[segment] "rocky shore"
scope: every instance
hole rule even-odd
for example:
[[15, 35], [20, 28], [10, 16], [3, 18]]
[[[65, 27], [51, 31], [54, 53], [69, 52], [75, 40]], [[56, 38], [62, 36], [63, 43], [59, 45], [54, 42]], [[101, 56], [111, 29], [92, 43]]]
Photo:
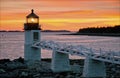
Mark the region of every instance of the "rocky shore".
[[[17, 58], [19, 59], [12, 60], [12, 61], [8, 59], [1, 59], [0, 62], [0, 78], [83, 78], [82, 75], [83, 68], [84, 62], [85, 61], [81, 59], [79, 60], [70, 60], [70, 63], [72, 71], [66, 72], [55, 73], [50, 69], [51, 65], [51, 59], [42, 59], [42, 61], [40, 62], [36, 62], [35, 64], [28, 67], [25, 62], [23, 58]], [[107, 73], [107, 77], [110, 78], [120, 78], [120, 65], [113, 64], [107, 63], [106, 62]]]

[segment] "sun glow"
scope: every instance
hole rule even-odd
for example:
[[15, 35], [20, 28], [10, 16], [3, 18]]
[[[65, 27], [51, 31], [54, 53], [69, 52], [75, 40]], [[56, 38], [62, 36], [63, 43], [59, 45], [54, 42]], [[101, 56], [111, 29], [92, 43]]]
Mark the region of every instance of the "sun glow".
[[[23, 29], [23, 25], [26, 21], [25, 20], [26, 14], [27, 16], [30, 12], [31, 8], [33, 8], [34, 9], [36, 14], [40, 17], [40, 21], [39, 22], [41, 25], [42, 29], [47, 30], [45, 29], [56, 30], [66, 30], [75, 31], [79, 30], [79, 28], [93, 27], [100, 26], [111, 26], [120, 24], [120, 20], [119, 9], [120, 8], [119, 1], [117, 0], [103, 0], [105, 1], [99, 0], [90, 0], [92, 1], [86, 0], [63, 0], [59, 1], [55, 0], [40, 0], [34, 1], [30, 0], [24, 1], [17, 1], [17, 2], [13, 0], [0, 0], [0, 5], [1, 3], [0, 9], [1, 7], [0, 18], [0, 30], [21, 30]], [[38, 22], [38, 20], [31, 18], [27, 21], [32, 22]], [[20, 7], [21, 6], [23, 7]]]

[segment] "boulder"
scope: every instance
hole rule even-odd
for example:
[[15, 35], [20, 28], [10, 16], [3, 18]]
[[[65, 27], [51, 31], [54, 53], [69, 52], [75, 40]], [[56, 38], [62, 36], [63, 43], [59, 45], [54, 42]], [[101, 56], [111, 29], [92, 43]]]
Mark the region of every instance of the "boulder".
[[11, 63], [6, 63], [6, 66], [7, 70], [11, 70], [20, 69], [27, 68], [27, 66], [26, 65], [19, 62], [9, 62]]
[[24, 59], [21, 57], [17, 58], [19, 59], [15, 59], [12, 61], [17, 62], [24, 63]]
[[73, 63], [75, 64], [71, 65], [71, 71], [74, 73], [82, 73], [83, 69], [83, 66], [77, 65], [79, 64]]
[[28, 76], [28, 72], [23, 72], [25, 71], [21, 72], [20, 77], [27, 77]]
[[0, 74], [3, 73], [7, 72], [3, 69], [0, 69]]

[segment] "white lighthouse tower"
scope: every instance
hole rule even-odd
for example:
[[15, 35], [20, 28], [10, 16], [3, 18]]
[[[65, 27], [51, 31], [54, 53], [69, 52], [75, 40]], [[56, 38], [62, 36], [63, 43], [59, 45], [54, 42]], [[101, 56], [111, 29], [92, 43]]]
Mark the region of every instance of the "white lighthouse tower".
[[39, 23], [39, 17], [35, 14], [33, 9], [32, 9], [30, 14], [27, 16], [26, 17], [26, 23], [24, 23], [25, 36], [24, 51], [24, 57], [25, 61], [29, 62], [30, 63], [34, 63], [36, 61], [40, 61], [41, 59], [41, 49], [39, 48], [33, 48], [32, 46], [35, 42], [39, 42], [40, 40], [40, 28], [41, 30]]

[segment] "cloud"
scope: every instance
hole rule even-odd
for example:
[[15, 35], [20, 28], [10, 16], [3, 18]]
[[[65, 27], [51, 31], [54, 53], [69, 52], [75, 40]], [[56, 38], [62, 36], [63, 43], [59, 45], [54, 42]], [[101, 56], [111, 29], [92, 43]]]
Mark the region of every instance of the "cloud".
[[[25, 16], [29, 14], [31, 9], [35, 9], [35, 13], [40, 16], [40, 23], [44, 24], [43, 27], [51, 29], [58, 29], [69, 28], [69, 30], [74, 30], [83, 25], [87, 27], [87, 24], [90, 24], [91, 26], [100, 25], [98, 24], [102, 25], [106, 23], [107, 24], [118, 24], [119, 18], [120, 17], [119, 12], [120, 5], [119, 4], [120, 1], [118, 0], [0, 0], [0, 9], [1, 9], [0, 13], [1, 27], [2, 29], [6, 29], [5, 28], [4, 26], [8, 26], [7, 29], [16, 29], [14, 28], [19, 29], [23, 27], [23, 23], [25, 22]], [[16, 24], [17, 22], [17, 26]], [[76, 25], [77, 27], [75, 27]], [[11, 27], [12, 26], [14, 27]], [[47, 26], [49, 27], [46, 27]]]

